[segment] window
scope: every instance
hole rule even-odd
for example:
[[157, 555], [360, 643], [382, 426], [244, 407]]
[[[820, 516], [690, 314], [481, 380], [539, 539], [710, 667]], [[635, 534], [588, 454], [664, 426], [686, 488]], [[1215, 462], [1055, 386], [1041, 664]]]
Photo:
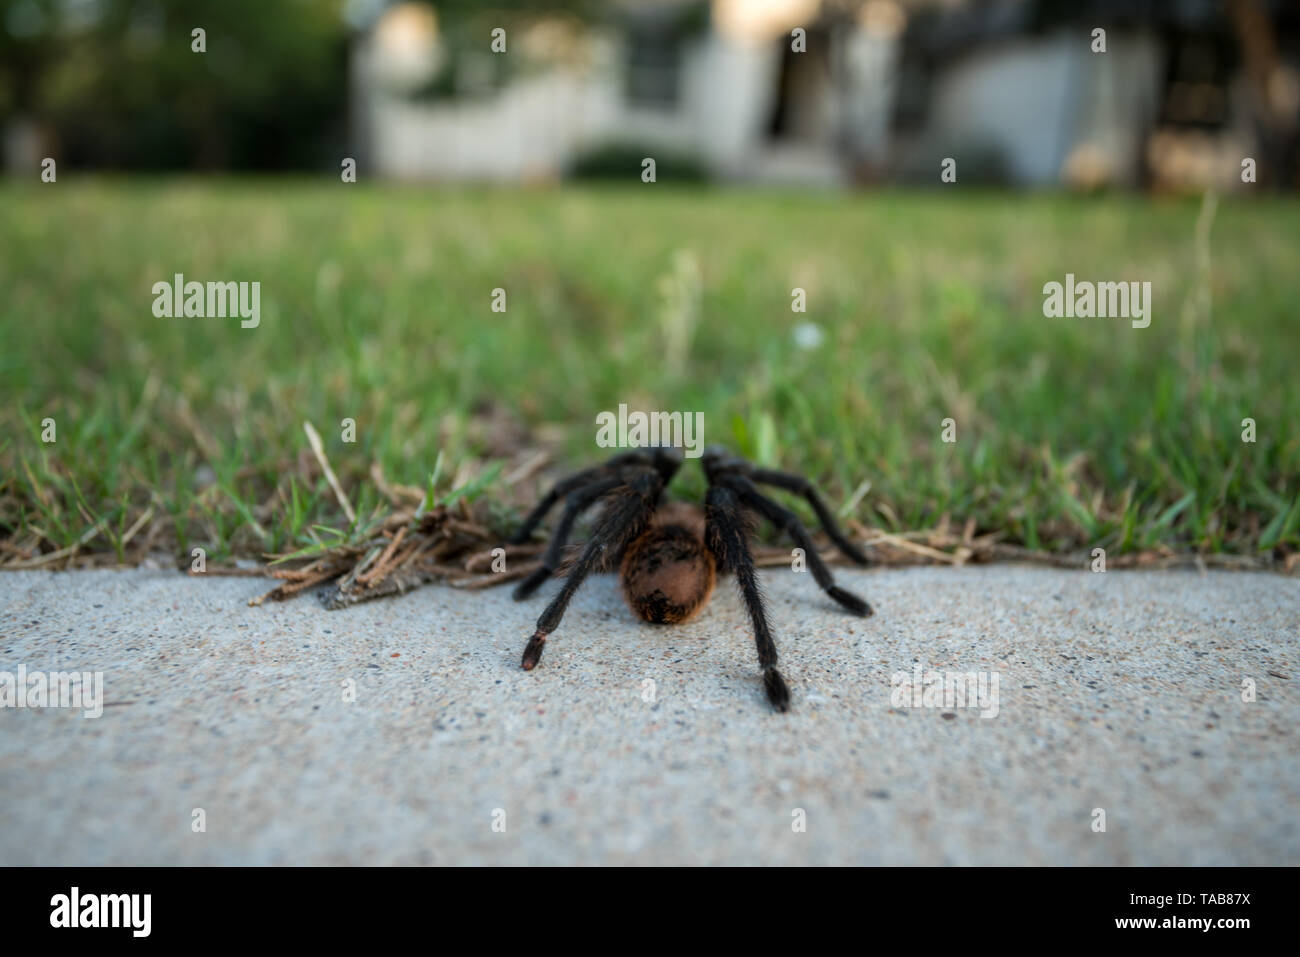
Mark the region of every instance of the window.
[[643, 27], [631, 31], [628, 36], [628, 55], [626, 81], [626, 99], [634, 106], [663, 109], [673, 108], [678, 104], [681, 66], [681, 40], [672, 29], [648, 29]]

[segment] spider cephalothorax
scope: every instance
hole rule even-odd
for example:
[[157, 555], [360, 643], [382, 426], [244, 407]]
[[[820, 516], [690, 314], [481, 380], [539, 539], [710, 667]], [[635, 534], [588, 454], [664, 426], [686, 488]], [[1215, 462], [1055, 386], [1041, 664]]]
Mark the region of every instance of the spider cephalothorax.
[[866, 556], [842, 534], [819, 495], [807, 480], [797, 475], [758, 468], [715, 445], [704, 452], [703, 463], [709, 486], [703, 509], [680, 502], [661, 503], [663, 491], [682, 463], [681, 452], [671, 448], [640, 449], [615, 455], [602, 465], [587, 469], [559, 482], [527, 516], [512, 541], [525, 542], [550, 509], [563, 497], [566, 504], [539, 566], [515, 588], [514, 598], [525, 599], [559, 569], [565, 547], [578, 515], [600, 500], [604, 509], [594, 531], [569, 570], [560, 591], [543, 612], [523, 653], [522, 668], [532, 670], [540, 661], [547, 637], [557, 628], [571, 598], [592, 571], [619, 566], [624, 594], [633, 612], [648, 622], [670, 624], [689, 620], [707, 604], [718, 574], [733, 572], [752, 622], [766, 693], [777, 710], [789, 709], [789, 689], [776, 667], [777, 656], [748, 543], [752, 515], [765, 518], [790, 535], [803, 552], [817, 585], [849, 611], [862, 617], [872, 614], [868, 603], [836, 585], [804, 525], [794, 513], [766, 497], [758, 488], [761, 483], [800, 494], [808, 501], [830, 539], [851, 560], [866, 565]]

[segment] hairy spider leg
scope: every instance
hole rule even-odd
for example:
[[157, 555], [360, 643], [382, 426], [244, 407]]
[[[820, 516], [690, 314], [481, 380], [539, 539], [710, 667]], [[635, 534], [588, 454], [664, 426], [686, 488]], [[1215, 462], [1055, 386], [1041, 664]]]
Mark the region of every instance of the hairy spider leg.
[[540, 660], [546, 640], [559, 624], [572, 597], [591, 572], [601, 566], [607, 558], [621, 555], [628, 545], [645, 527], [657, 506], [665, 483], [659, 471], [652, 467], [646, 467], [606, 495], [604, 511], [593, 533], [566, 578], [560, 591], [538, 619], [534, 633], [526, 645], [521, 663], [524, 670], [533, 670]]
[[558, 568], [576, 519], [602, 496], [622, 484], [622, 479], [616, 475], [602, 479], [596, 479], [568, 494], [560, 520], [553, 533], [540, 565], [517, 585], [513, 593], [513, 598], [518, 601], [531, 596], [543, 582], [552, 576]]
[[742, 503], [791, 535], [798, 546], [804, 551], [808, 566], [817, 584], [831, 597], [853, 614], [864, 617], [873, 614], [869, 604], [861, 598], [835, 584], [833, 576], [819, 555], [809, 533], [796, 514], [764, 496], [749, 479], [738, 473], [724, 473], [718, 477], [719, 483], [734, 490]]
[[857, 564], [865, 565], [869, 563], [867, 556], [843, 534], [830, 511], [812, 484], [804, 477], [795, 474], [763, 469], [754, 468], [741, 472], [754, 482], [777, 487], [800, 495], [806, 499], [814, 510], [823, 529], [840, 551]]
[[733, 572], [751, 619], [760, 666], [763, 670], [763, 680], [768, 699], [777, 711], [788, 711], [790, 698], [789, 689], [777, 668], [778, 654], [768, 623], [756, 571], [748, 545], [748, 524], [735, 491], [727, 486], [714, 483], [706, 493], [706, 543], [714, 555], [719, 567]]
[[[582, 470], [556, 483], [527, 515], [519, 527], [509, 540], [509, 544], [522, 544], [528, 540], [537, 526], [560, 499], [594, 481], [611, 475], [621, 465], [646, 465], [660, 468], [661, 473], [665, 470], [663, 463], [671, 460], [670, 450], [652, 450], [634, 449], [615, 454], [602, 464]], [[666, 483], [671, 472], [664, 476]], [[676, 461], [680, 463], [680, 453]]]
[[560, 481], [552, 487], [527, 515], [520, 526], [508, 540], [510, 544], [521, 544], [527, 542], [536, 528], [555, 504], [563, 497], [598, 479], [606, 469], [605, 464], [581, 471]]

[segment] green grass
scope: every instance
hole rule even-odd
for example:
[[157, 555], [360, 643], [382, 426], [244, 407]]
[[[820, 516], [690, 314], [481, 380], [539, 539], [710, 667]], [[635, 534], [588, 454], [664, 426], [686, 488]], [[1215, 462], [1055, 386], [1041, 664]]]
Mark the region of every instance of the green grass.
[[[390, 482], [425, 488], [441, 452], [440, 497], [484, 471], [509, 448], [511, 429], [554, 443], [565, 465], [595, 460], [595, 415], [619, 406], [703, 412], [705, 439], [810, 475], [865, 524], [897, 531], [930, 528], [945, 515], [1034, 549], [1187, 550], [1278, 556], [1300, 546], [1300, 330], [1300, 208], [1292, 201], [1222, 200], [1210, 234], [1208, 271], [1196, 254], [1198, 201], [927, 192], [854, 195], [676, 190], [666, 185], [538, 191], [435, 190], [299, 181], [71, 181], [52, 185], [0, 184], [0, 538], [10, 544], [0, 561], [74, 547], [127, 562], [143, 542], [180, 554], [203, 544], [212, 559], [293, 552], [349, 525], [307, 450], [302, 421], [313, 421], [363, 523], [386, 508], [369, 470], [377, 462]], [[1069, 272], [1080, 278], [1152, 281], [1155, 319], [1146, 330], [1115, 320], [1045, 320], [1041, 286]], [[261, 281], [261, 327], [244, 330], [235, 319], [155, 319], [151, 286], [179, 271], [189, 279]], [[823, 345], [801, 350], [791, 332], [803, 320], [822, 327]], [[496, 502], [499, 481], [477, 481], [471, 494]], [[807, 315], [791, 314], [792, 287], [807, 289]], [[699, 469], [686, 469], [680, 490], [701, 492]], [[493, 288], [507, 290], [507, 312], [490, 311]], [[945, 417], [957, 421], [957, 443], [939, 440]], [[1257, 421], [1257, 443], [1241, 442], [1244, 417]], [[356, 443], [340, 440], [342, 419], [357, 420]], [[41, 442], [41, 421], [55, 419], [57, 442]]]

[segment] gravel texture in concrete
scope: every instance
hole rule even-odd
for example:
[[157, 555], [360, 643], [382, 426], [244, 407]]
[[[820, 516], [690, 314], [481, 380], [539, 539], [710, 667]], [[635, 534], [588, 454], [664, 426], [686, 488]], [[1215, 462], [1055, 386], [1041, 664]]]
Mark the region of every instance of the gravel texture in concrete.
[[514, 604], [505, 589], [469, 593], [439, 586], [333, 613], [310, 597], [249, 608], [265, 580], [119, 571], [0, 574], [0, 691], [36, 671], [102, 672], [102, 715], [75, 708], [0, 708], [0, 864], [598, 863], [617, 864], [1300, 864], [1297, 633], [1300, 628], [1300, 580], [1234, 573], [1068, 571], [1006, 566], [836, 572], [840, 582], [873, 602], [874, 618], [848, 618], [803, 573], [764, 571], [770, 614], [795, 706], [786, 716], [770, 712], [762, 691], [748, 618], [729, 580], [695, 622], [673, 628], [633, 620], [610, 575], [593, 579], [579, 594], [534, 673], [520, 671], [518, 657], [553, 584], [528, 603]]

